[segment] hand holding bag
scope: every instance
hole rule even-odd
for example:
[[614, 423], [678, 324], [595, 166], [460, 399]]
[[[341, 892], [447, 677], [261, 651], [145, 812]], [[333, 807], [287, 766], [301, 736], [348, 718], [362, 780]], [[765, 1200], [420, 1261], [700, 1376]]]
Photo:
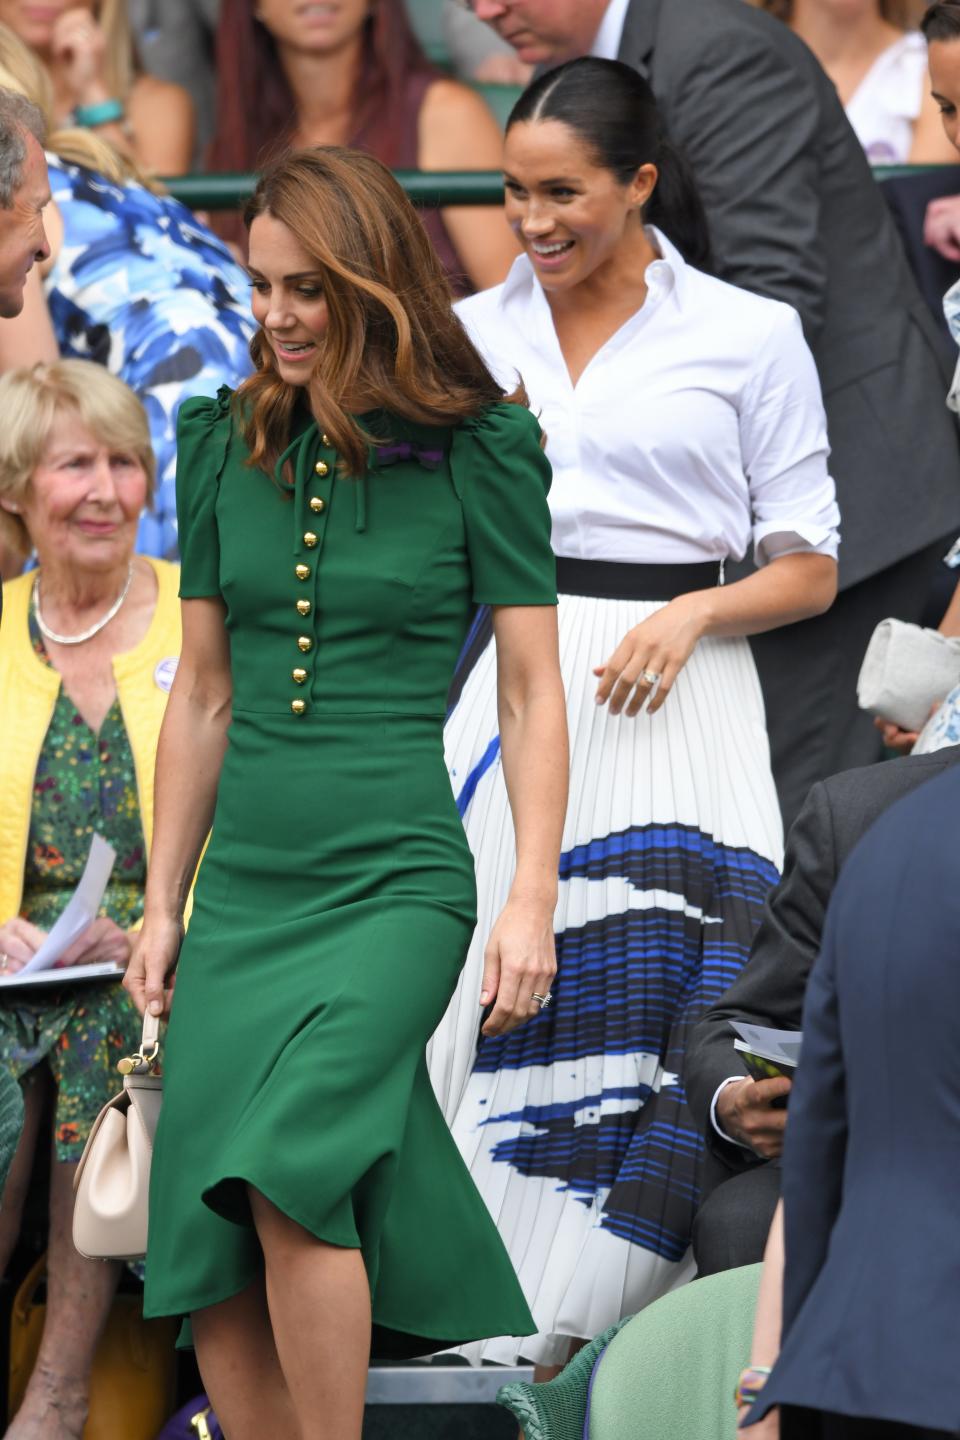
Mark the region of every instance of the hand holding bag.
[[147, 1244], [148, 1195], [153, 1142], [160, 1111], [163, 1083], [156, 1071], [159, 1052], [159, 1018], [145, 1013], [141, 1048], [137, 1055], [121, 1061], [118, 1068], [124, 1076], [123, 1090], [103, 1108], [92, 1129], [76, 1171], [73, 1241], [79, 1253], [90, 1259], [138, 1260], [145, 1257]]
[[861, 708], [896, 724], [906, 731], [919, 731], [926, 722], [932, 706], [942, 701], [960, 680], [960, 639], [891, 618], [881, 621], [874, 631], [867, 648], [857, 682], [858, 701]]

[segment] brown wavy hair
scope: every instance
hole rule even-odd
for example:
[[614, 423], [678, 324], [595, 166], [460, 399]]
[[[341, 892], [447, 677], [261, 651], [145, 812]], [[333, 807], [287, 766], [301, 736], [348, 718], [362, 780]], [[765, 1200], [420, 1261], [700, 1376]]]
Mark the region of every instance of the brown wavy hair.
[[[264, 172], [243, 217], [248, 228], [259, 215], [269, 214], [292, 232], [319, 272], [329, 320], [307, 390], [311, 408], [341, 456], [344, 471], [357, 476], [365, 471], [370, 437], [347, 408], [378, 411], [433, 426], [454, 426], [501, 399], [526, 404], [522, 387], [506, 398], [453, 312], [449, 284], [414, 207], [389, 170], [370, 154], [339, 147], [319, 147], [278, 157]], [[238, 414], [252, 463], [271, 472], [289, 441], [295, 408], [303, 388], [286, 383], [278, 373], [269, 341], [261, 328], [250, 344], [256, 372], [237, 389]]]

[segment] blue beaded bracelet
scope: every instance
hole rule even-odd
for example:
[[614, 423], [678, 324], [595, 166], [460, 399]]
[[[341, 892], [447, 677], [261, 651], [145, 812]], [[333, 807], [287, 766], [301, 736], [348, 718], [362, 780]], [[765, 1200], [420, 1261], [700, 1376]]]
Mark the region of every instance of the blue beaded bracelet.
[[123, 120], [125, 115], [125, 107], [121, 100], [114, 98], [94, 104], [77, 106], [72, 114], [76, 124], [84, 128], [93, 128]]

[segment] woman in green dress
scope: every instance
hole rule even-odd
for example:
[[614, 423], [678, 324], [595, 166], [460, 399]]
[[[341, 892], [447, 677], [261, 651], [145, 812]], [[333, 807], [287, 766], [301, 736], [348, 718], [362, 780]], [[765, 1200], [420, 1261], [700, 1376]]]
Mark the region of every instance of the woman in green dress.
[[[517, 879], [489, 941], [480, 1005], [492, 1005], [485, 1033], [501, 1034], [540, 1012], [555, 968], [552, 923], [568, 765], [555, 616], [555, 579], [540, 429], [519, 395], [505, 399], [451, 312], [446, 282], [414, 210], [379, 161], [327, 147], [282, 158], [262, 178], [248, 212], [257, 373], [234, 394], [182, 407], [178, 483], [184, 645], [159, 747], [156, 828], [143, 930], [125, 982], [139, 1005], [161, 1014], [177, 989], [165, 1053], [165, 1099], [154, 1151], [146, 1287], [147, 1314], [189, 1314], [201, 1371], [230, 1440], [285, 1434], [360, 1440], [368, 1353], [421, 1354], [478, 1336], [526, 1333], [533, 1322], [500, 1240], [446, 1129], [428, 1081], [423, 1049], [454, 987], [476, 920], [474, 872], [442, 757], [445, 694], [476, 603], [493, 605], [499, 652], [503, 763], [517, 824]], [[189, 931], [181, 949], [183, 900], [210, 827]]]

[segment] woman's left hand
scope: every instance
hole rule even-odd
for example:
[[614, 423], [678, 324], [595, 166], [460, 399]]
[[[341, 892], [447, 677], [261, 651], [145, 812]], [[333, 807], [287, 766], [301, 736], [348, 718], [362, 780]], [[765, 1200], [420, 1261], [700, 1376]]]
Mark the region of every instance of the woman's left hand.
[[507, 1034], [541, 1012], [541, 1004], [533, 999], [534, 994], [547, 996], [556, 971], [556, 963], [553, 925], [553, 908], [540, 901], [518, 897], [509, 899], [492, 930], [484, 954], [484, 970], [480, 1001], [482, 1007], [494, 1001], [494, 1008], [481, 1029], [483, 1034], [492, 1037]]
[[128, 933], [106, 917], [97, 917], [62, 955], [55, 968], [94, 963], [112, 963], [125, 968], [131, 955], [131, 939]]
[[106, 83], [106, 62], [107, 42], [106, 37], [95, 15], [85, 6], [74, 6], [61, 14], [54, 27], [50, 48], [53, 59], [61, 68], [61, 73], [74, 105], [87, 104], [110, 98]]
[[[599, 706], [609, 701], [610, 714], [637, 715], [647, 697], [654, 691], [646, 713], [653, 714], [662, 706], [676, 679], [706, 629], [703, 595], [711, 592], [695, 592], [676, 598], [629, 631], [605, 664], [595, 668], [593, 673], [601, 679], [594, 699]], [[659, 676], [658, 682], [644, 680], [644, 674]]]

